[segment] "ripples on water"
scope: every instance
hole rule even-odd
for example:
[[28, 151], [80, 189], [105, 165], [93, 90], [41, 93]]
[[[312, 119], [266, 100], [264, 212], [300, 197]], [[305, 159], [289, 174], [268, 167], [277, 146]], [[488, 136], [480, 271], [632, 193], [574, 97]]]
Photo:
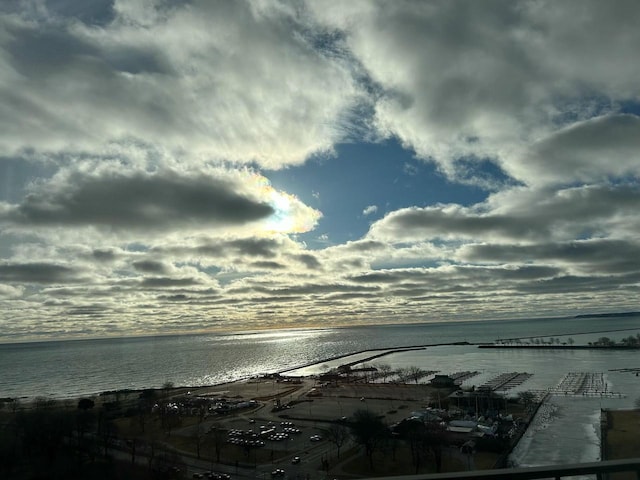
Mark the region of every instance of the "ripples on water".
[[[638, 320], [631, 318], [612, 319], [549, 319], [400, 325], [313, 329], [298, 329], [173, 336], [45, 342], [0, 345], [0, 397], [47, 395], [58, 397], [70, 397], [113, 389], [158, 387], [168, 381], [178, 385], [196, 386], [220, 383], [315, 362], [340, 355], [368, 349], [464, 341], [483, 342], [501, 338], [559, 334], [608, 329], [631, 328], [638, 325]], [[442, 351], [440, 359], [464, 370], [479, 359], [455, 349]], [[406, 353], [408, 362], [420, 363], [420, 353]], [[535, 361], [546, 363], [547, 359], [543, 357]]]

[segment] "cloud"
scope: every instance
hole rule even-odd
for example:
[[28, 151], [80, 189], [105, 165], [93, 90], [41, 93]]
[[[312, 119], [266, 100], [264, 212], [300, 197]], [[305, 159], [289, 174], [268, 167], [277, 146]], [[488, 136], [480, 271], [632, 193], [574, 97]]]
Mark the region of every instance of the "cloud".
[[591, 239], [557, 243], [549, 243], [543, 242], [535, 244], [522, 245], [472, 244], [461, 247], [457, 255], [459, 259], [466, 262], [501, 263], [507, 264], [516, 263], [549, 263], [554, 265], [563, 266], [574, 273], [603, 274], [617, 274], [637, 272], [640, 268], [640, 246], [635, 241], [608, 239]]
[[519, 168], [522, 173], [517, 176], [530, 178], [532, 183], [550, 183], [558, 179], [565, 182], [570, 180], [586, 182], [599, 182], [613, 178], [631, 175], [638, 177], [640, 173], [640, 117], [628, 114], [610, 114], [575, 123], [531, 145]]
[[263, 270], [281, 270], [286, 269], [286, 266], [280, 263], [272, 261], [259, 261], [257, 262], [252, 262], [248, 267]]
[[392, 212], [370, 226], [369, 238], [399, 243], [421, 241], [432, 239], [459, 240], [485, 240], [502, 243], [512, 241], [537, 241], [550, 238], [570, 240], [585, 236], [602, 236], [614, 229], [622, 235], [637, 229], [638, 223], [633, 212], [640, 207], [640, 191], [635, 184], [619, 185], [574, 187], [557, 191], [516, 188], [492, 195], [483, 203], [468, 208], [453, 204], [420, 208], [416, 207], [402, 209]]
[[30, 225], [87, 225], [104, 226], [117, 229], [164, 229], [203, 223], [210, 225], [234, 225], [263, 219], [274, 213], [274, 209], [267, 204], [236, 191], [238, 186], [218, 178], [196, 175], [176, 175], [176, 172], [166, 171], [154, 174], [140, 173], [123, 173], [111, 172], [98, 176], [76, 173], [55, 178], [51, 182], [26, 196], [24, 202], [9, 211], [4, 217], [15, 223]]
[[[553, 315], [611, 305], [634, 308], [638, 292], [640, 210], [640, 119], [638, 112], [640, 65], [637, 61], [640, 9], [635, 2], [566, 1], [416, 2], [348, 1], [99, 1], [45, 1], [0, 3], [0, 331], [8, 337], [118, 334], [264, 327], [514, 316]], [[328, 239], [345, 238], [343, 218], [331, 218], [316, 232], [322, 213], [268, 182], [269, 172], [336, 154], [338, 162], [355, 161], [339, 145], [388, 139], [411, 151], [384, 161], [400, 161], [403, 174], [415, 176], [421, 161], [434, 162], [451, 183], [445, 204], [436, 186], [421, 202], [397, 198], [364, 197], [355, 211], [373, 220], [365, 237], [337, 245]], [[329, 183], [298, 187], [334, 215]], [[63, 318], [56, 326], [42, 319]]]
[[27, 150], [39, 152], [76, 152], [101, 153], [111, 144], [142, 143], [188, 157], [191, 161], [212, 158], [244, 163], [255, 161], [269, 169], [300, 163], [314, 153], [331, 151], [334, 144], [347, 136], [349, 129], [341, 126], [362, 99], [350, 67], [339, 56], [313, 46], [322, 32], [291, 6], [274, 2], [195, 2], [171, 4], [117, 2], [113, 6], [95, 3], [86, 11], [68, 4], [49, 3], [37, 9], [12, 9], [0, 19], [5, 34], [0, 37], [0, 69], [4, 72], [0, 95], [0, 148], [11, 156]]
[[132, 263], [132, 265], [137, 271], [145, 273], [162, 274], [167, 272], [167, 266], [162, 262], [155, 261], [151, 260], [140, 260]]
[[[631, 80], [640, 76], [640, 66], [634, 61], [634, 46], [640, 43], [640, 32], [631, 26], [640, 16], [640, 7], [632, 2], [615, 2], [606, 7], [596, 0], [575, 2], [540, 1], [450, 2], [410, 2], [354, 1], [347, 7], [341, 2], [308, 3], [319, 22], [343, 32], [346, 46], [377, 88], [373, 123], [382, 136], [395, 137], [424, 160], [435, 161], [450, 178], [473, 183], [475, 176], [467, 173], [477, 161], [475, 174], [482, 173], [482, 163], [489, 159], [508, 175], [525, 184], [570, 183], [575, 178], [591, 178], [612, 173], [606, 167], [596, 166], [590, 159], [602, 153], [626, 160], [613, 168], [613, 173], [630, 170], [637, 173], [633, 137], [636, 119], [616, 116], [625, 102], [636, 102], [640, 95], [640, 86]], [[591, 142], [604, 141], [594, 152], [573, 142], [583, 133], [588, 138], [589, 131], [597, 133]], [[540, 141], [540, 153], [553, 152], [553, 159], [528, 149]], [[569, 142], [575, 148], [554, 150], [555, 144]], [[585, 122], [600, 115], [604, 118], [591, 124]], [[460, 172], [459, 159], [467, 159]], [[541, 147], [551, 141], [548, 151]], [[572, 125], [579, 129], [570, 134]]]
[[114, 261], [117, 257], [117, 255], [113, 249], [96, 249], [91, 252], [92, 257], [99, 261], [104, 262], [110, 262]]
[[234, 172], [193, 170], [188, 172], [166, 169], [154, 172], [101, 169], [94, 173], [70, 168], [61, 171], [49, 181], [35, 184], [19, 205], [0, 204], [0, 222], [16, 228], [68, 227], [73, 228], [94, 227], [123, 235], [147, 235], [151, 232], [181, 230], [182, 233], [224, 228], [223, 232], [228, 235], [233, 229], [272, 232], [303, 232], [313, 228], [321, 213], [302, 204], [296, 197], [274, 190], [265, 178], [250, 172]]
[[103, 25], [113, 20], [115, 15], [114, 0], [86, 0], [80, 3], [72, 2], [64, 0], [50, 0], [27, 2], [10, 0], [0, 5], [0, 12], [11, 13], [15, 14], [28, 12], [32, 16], [37, 17], [42, 15], [46, 12], [47, 15], [54, 18], [71, 19], [82, 22], [88, 25]]
[[13, 299], [14, 298], [18, 298], [22, 296], [24, 291], [23, 287], [21, 286], [18, 287], [10, 285], [0, 283], [0, 298], [4, 298], [8, 299], [9, 298]]
[[362, 214], [366, 216], [373, 214], [377, 212], [378, 208], [376, 205], [369, 205], [371, 206], [367, 206], [363, 211]]
[[79, 272], [75, 269], [64, 265], [43, 263], [38, 262], [17, 264], [4, 262], [0, 264], [0, 282], [7, 283], [30, 284], [52, 284], [72, 282], [77, 282], [79, 279]]
[[187, 287], [197, 285], [200, 283], [197, 279], [189, 278], [182, 278], [160, 277], [147, 277], [142, 280], [141, 285], [142, 287], [156, 289], [160, 289], [176, 287]]
[[286, 250], [292, 250], [300, 248], [293, 241], [283, 236], [273, 236], [264, 238], [251, 237], [233, 238], [204, 238], [196, 239], [192, 245], [175, 245], [155, 247], [152, 251], [156, 253], [167, 253], [178, 256], [179, 258], [188, 257], [209, 257], [221, 259], [227, 257], [237, 259], [241, 257], [271, 259], [275, 258], [282, 252]]
[[308, 269], [317, 270], [322, 268], [322, 266], [318, 259], [313, 254], [307, 253], [299, 254], [291, 256], [296, 260], [304, 264]]

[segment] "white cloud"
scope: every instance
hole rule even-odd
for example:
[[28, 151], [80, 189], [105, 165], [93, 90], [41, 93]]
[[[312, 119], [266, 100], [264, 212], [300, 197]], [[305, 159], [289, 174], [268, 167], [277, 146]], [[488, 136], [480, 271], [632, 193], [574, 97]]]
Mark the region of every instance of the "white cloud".
[[119, 2], [115, 7], [116, 15], [111, 22], [99, 28], [61, 17], [31, 16], [29, 10], [0, 17], [4, 33], [0, 38], [0, 67], [3, 73], [0, 85], [0, 145], [5, 153], [14, 155], [26, 149], [52, 153], [74, 151], [102, 153], [108, 144], [139, 142], [195, 159], [213, 158], [245, 163], [254, 160], [270, 169], [303, 162], [310, 154], [329, 150], [347, 133], [340, 125], [361, 97], [348, 66], [339, 58], [313, 48], [313, 36], [320, 33], [292, 8], [282, 8], [280, 3], [219, 2], [198, 1], [165, 9], [146, 2]]
[[[126, 0], [114, 2], [18, 2], [0, 6], [0, 149], [13, 167], [0, 188], [0, 332], [9, 337], [119, 334], [216, 328], [416, 320], [432, 318], [550, 314], [604, 305], [631, 306], [638, 294], [640, 123], [636, 113], [640, 97], [638, 53], [640, 8], [636, 2], [556, 1], [434, 2], [331, 1], [189, 2]], [[394, 137], [420, 160], [434, 161], [449, 178], [493, 193], [477, 204], [408, 204], [374, 222], [365, 238], [336, 245], [329, 240], [345, 232], [315, 232], [315, 251], [297, 239], [315, 228], [322, 214], [285, 191], [274, 188], [260, 170], [298, 165], [343, 143]], [[361, 212], [363, 216], [378, 214], [378, 205], [399, 204], [380, 191]], [[320, 184], [310, 195], [329, 205], [333, 191]], [[488, 160], [512, 180], [483, 169]], [[404, 162], [405, 175], [416, 175], [418, 166]]]
[[369, 205], [363, 210], [362, 214], [366, 216], [373, 214], [377, 212], [378, 208], [376, 205]]
[[[553, 161], [529, 151], [531, 144], [576, 139], [580, 136], [561, 133], [575, 124], [577, 131], [590, 131], [605, 142], [596, 153], [626, 159], [621, 166], [614, 166], [612, 174], [624, 170], [637, 173], [637, 156], [628, 156], [632, 136], [637, 136], [636, 118], [605, 117], [603, 121], [584, 124], [591, 117], [613, 113], [626, 101], [638, 102], [640, 87], [634, 80], [640, 75], [640, 64], [634, 61], [636, 45], [640, 44], [640, 32], [631, 26], [640, 18], [640, 7], [632, 2], [573, 1], [411, 2], [353, 1], [346, 8], [343, 2], [309, 2], [316, 16], [327, 25], [345, 31], [345, 43], [380, 89], [375, 106], [375, 124], [381, 135], [398, 138], [421, 158], [435, 161], [452, 178], [458, 178], [456, 160], [462, 157], [473, 159], [491, 158], [507, 173], [526, 184], [565, 183], [609, 173], [602, 159], [596, 168], [586, 149], [554, 151], [554, 168], [544, 169]], [[625, 137], [620, 145], [613, 140], [619, 136]], [[622, 132], [613, 135], [612, 128], [621, 128]]]
[[24, 289], [22, 286], [15, 287], [15, 286], [0, 283], [0, 298], [18, 298], [22, 296]]

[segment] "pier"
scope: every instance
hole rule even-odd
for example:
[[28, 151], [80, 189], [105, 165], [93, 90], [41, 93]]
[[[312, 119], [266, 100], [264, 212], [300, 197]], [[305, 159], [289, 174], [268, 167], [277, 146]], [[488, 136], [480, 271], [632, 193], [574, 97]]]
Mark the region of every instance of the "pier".
[[488, 390], [492, 391], [501, 390], [508, 390], [520, 385], [533, 376], [533, 374], [525, 373], [513, 372], [511, 373], [503, 373], [495, 377], [478, 388], [480, 390]]
[[624, 394], [610, 391], [606, 380], [603, 373], [597, 372], [568, 372], [555, 387], [550, 390], [550, 393], [579, 396], [621, 397]]

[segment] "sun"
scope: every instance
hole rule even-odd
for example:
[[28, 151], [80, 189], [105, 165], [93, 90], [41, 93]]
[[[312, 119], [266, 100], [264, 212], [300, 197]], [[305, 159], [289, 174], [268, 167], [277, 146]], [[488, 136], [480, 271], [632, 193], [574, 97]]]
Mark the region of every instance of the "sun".
[[289, 234], [304, 233], [314, 229], [319, 219], [323, 216], [321, 212], [310, 207], [303, 203], [297, 196], [284, 192], [276, 190], [271, 184], [268, 179], [254, 172], [253, 179], [259, 186], [258, 190], [260, 199], [271, 206], [274, 210], [272, 214], [267, 218], [262, 226], [264, 233], [275, 234]]

